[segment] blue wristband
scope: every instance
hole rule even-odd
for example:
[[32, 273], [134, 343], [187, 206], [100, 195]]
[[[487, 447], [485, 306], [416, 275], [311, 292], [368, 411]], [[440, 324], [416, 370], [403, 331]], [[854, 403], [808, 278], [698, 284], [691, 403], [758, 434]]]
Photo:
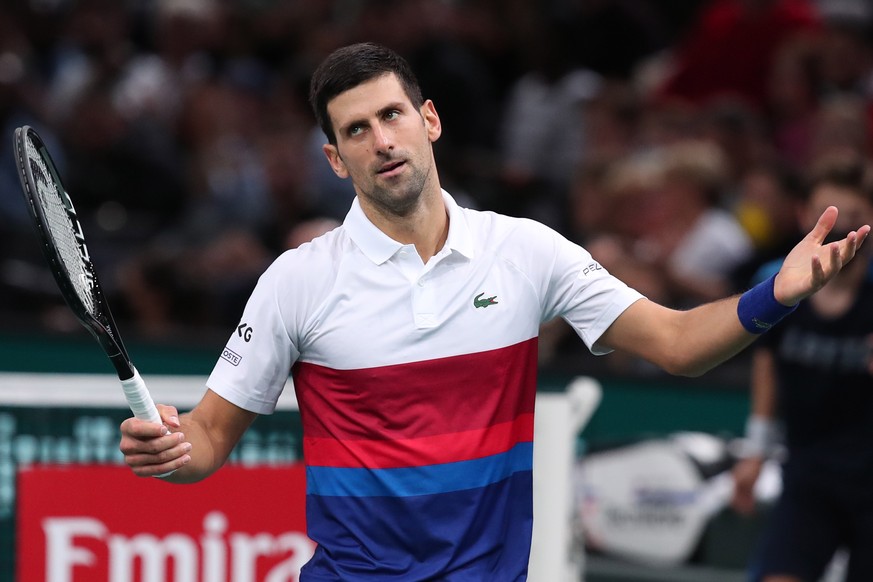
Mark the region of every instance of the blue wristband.
[[771, 277], [742, 294], [738, 303], [737, 312], [740, 322], [746, 330], [753, 334], [762, 334], [796, 309], [798, 305], [786, 306], [777, 301], [774, 294], [775, 274]]

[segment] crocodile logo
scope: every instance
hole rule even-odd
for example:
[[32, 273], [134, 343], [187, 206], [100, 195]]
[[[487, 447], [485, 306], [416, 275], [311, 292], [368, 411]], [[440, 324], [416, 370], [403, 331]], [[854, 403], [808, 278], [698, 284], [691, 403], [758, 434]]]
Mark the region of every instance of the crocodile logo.
[[484, 292], [476, 296], [473, 301], [474, 308], [485, 308], [491, 305], [495, 305], [499, 303], [496, 300], [496, 296], [497, 295], [482, 299]]

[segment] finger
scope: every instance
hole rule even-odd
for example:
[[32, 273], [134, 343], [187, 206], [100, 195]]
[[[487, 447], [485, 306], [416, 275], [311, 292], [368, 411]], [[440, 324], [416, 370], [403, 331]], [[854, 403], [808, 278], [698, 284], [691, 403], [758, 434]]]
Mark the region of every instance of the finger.
[[120, 426], [121, 433], [128, 436], [139, 439], [156, 438], [170, 434], [168, 428], [162, 424], [155, 423], [135, 418], [127, 418]]
[[125, 455], [125, 461], [130, 467], [144, 466], [168, 463], [180, 458], [190, 452], [192, 446], [189, 442], [176, 442], [173, 447], [154, 452], [147, 452]]
[[813, 255], [811, 258], [811, 276], [813, 287], [816, 290], [820, 288], [825, 284], [826, 278], [820, 255]]
[[190, 462], [191, 458], [189, 454], [184, 454], [178, 457], [162, 463], [157, 463], [133, 466], [131, 464], [131, 469], [134, 474], [140, 477], [149, 477], [162, 476], [173, 472], [181, 468]]
[[125, 456], [148, 455], [158, 455], [165, 451], [173, 449], [186, 441], [183, 433], [177, 432], [160, 437], [147, 439], [141, 439], [123, 436], [118, 447]]
[[845, 262], [850, 261], [851, 256], [843, 260], [843, 248], [847, 249], [846, 253], [850, 253], [854, 254], [850, 247], [849, 241], [846, 241], [847, 244], [835, 243], [829, 245], [830, 262], [829, 265], [828, 278], [830, 278], [841, 270]]
[[822, 214], [814, 227], [807, 236], [809, 238], [819, 245], [823, 242], [834, 226], [836, 222], [838, 214], [838, 209], [834, 206], [829, 206]]
[[850, 232], [847, 238], [851, 243], [850, 247], [851, 254], [850, 258], [855, 256], [863, 243], [866, 239], [870, 231], [870, 227], [867, 225], [855, 231]]
[[180, 428], [181, 426], [178, 415], [177, 407], [157, 404], [156, 406], [163, 421], [167, 425], [172, 428]]
[[869, 225], [865, 225], [856, 231], [851, 231], [843, 241], [839, 241], [842, 261], [843, 265], [853, 258], [864, 241], [867, 237], [870, 231]]
[[191, 461], [190, 452], [192, 448], [192, 444], [186, 441], [180, 432], [145, 443], [140, 442], [133, 446], [122, 446], [125, 462], [137, 476], [160, 476], [168, 474]]

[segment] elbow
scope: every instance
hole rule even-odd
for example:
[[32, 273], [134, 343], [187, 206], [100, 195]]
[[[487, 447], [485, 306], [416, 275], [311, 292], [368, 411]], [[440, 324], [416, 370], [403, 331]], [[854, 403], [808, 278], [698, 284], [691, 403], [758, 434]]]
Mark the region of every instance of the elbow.
[[707, 362], [699, 361], [679, 355], [675, 355], [666, 358], [660, 363], [660, 367], [670, 375], [694, 378], [700, 377], [714, 367]]
[[709, 367], [699, 366], [688, 366], [690, 367], [683, 368], [674, 373], [674, 375], [686, 377], [691, 378], [695, 378], [699, 377], [703, 375], [711, 369]]

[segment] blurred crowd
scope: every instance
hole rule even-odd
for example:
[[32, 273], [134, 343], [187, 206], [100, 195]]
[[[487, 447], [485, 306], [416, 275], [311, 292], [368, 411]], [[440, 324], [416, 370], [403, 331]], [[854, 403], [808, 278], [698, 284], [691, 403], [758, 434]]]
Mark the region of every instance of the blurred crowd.
[[[306, 103], [309, 74], [335, 47], [365, 39], [387, 44], [407, 57], [420, 77], [425, 97], [433, 99], [445, 128], [435, 150], [444, 187], [465, 205], [540, 220], [588, 248], [605, 267], [656, 301], [680, 308], [744, 289], [758, 266], [782, 254], [798, 239], [797, 206], [804, 193], [804, 171], [824, 156], [847, 151], [869, 154], [873, 110], [873, 11], [864, 0], [0, 0], [0, 213], [0, 303], [3, 323], [61, 330], [77, 327], [61, 304], [41, 258], [20, 191], [11, 149], [14, 127], [32, 124], [46, 141], [77, 204], [91, 252], [118, 319], [133, 333], [160, 339], [191, 330], [230, 329], [260, 272], [274, 257], [341, 223], [354, 195], [350, 184], [335, 177], [320, 152], [324, 139]], [[559, 350], [565, 336], [558, 324], [543, 329], [545, 352]]]

